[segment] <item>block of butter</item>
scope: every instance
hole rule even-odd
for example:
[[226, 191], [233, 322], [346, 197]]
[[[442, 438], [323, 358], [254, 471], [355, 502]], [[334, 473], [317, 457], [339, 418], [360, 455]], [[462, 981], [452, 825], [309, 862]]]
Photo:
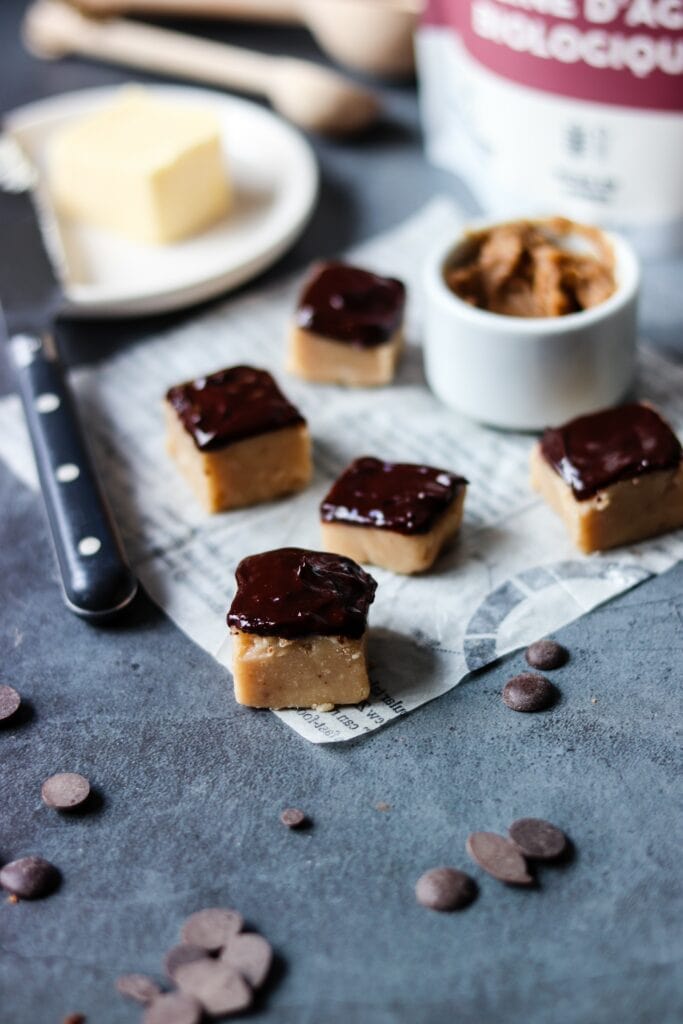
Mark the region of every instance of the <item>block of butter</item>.
[[169, 243], [193, 235], [224, 216], [231, 203], [231, 191], [222, 155], [218, 120], [208, 109], [160, 100], [139, 87], [124, 88], [114, 102], [62, 129], [52, 140], [49, 152], [49, 180], [56, 207], [64, 215], [144, 243]]

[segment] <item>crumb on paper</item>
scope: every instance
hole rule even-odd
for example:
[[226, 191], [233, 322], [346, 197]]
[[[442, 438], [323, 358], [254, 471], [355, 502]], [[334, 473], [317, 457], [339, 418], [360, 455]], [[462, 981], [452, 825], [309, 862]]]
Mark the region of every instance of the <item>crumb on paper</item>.
[[598, 703], [598, 699], [595, 697], [591, 697], [591, 702], [592, 704], [596, 704]]
[[86, 1024], [87, 1019], [84, 1014], [78, 1013], [73, 1013], [64, 1018], [63, 1024]]
[[13, 893], [8, 896], [7, 902], [10, 904], [14, 905], [19, 903], [19, 897], [15, 894]]
[[375, 805], [375, 810], [382, 812], [387, 812], [391, 810], [392, 806], [391, 804], [381, 801]]

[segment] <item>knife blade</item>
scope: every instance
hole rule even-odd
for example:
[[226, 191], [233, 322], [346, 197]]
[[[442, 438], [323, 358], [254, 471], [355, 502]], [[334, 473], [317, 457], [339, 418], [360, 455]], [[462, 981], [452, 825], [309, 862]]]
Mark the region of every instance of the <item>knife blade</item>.
[[48, 520], [58, 562], [67, 607], [85, 618], [107, 617], [126, 607], [136, 595], [137, 581], [128, 564], [114, 521], [93, 467], [54, 338], [53, 323], [62, 306], [64, 297], [46, 248], [31, 193], [36, 174], [14, 139], [6, 135], [0, 141], [0, 214], [5, 250], [0, 259], [0, 333], [4, 319], [4, 330], [33, 449]]

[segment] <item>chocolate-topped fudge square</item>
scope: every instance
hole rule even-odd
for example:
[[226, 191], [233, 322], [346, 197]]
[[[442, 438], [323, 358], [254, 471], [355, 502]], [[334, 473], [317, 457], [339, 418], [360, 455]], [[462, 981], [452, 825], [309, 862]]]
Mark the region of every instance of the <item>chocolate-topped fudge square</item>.
[[227, 620], [233, 639], [233, 671], [236, 700], [242, 705], [271, 708], [312, 707], [325, 710], [339, 704], [354, 704], [368, 697], [369, 691], [366, 657], [366, 633], [368, 609], [374, 598], [376, 586], [374, 579], [352, 560], [341, 556], [289, 547], [247, 557], [240, 562], [236, 570], [237, 592], [228, 613]]
[[683, 526], [683, 459], [681, 445], [671, 428], [654, 408], [644, 403], [632, 403], [579, 417], [559, 427], [547, 429], [532, 451], [531, 462], [532, 485], [563, 520], [573, 542], [581, 551], [589, 552], [632, 543]]
[[374, 564], [398, 573], [412, 574], [428, 569], [448, 542], [459, 529], [462, 518], [467, 482], [464, 478], [445, 470], [418, 464], [392, 463], [368, 456], [354, 461], [335, 482], [320, 506], [323, 544], [327, 550], [341, 553], [360, 562]]
[[167, 392], [165, 406], [167, 450], [207, 511], [212, 513], [258, 503], [304, 488], [311, 478], [311, 443], [306, 422], [301, 414], [284, 396], [268, 372], [247, 366], [236, 366], [173, 387]]
[[402, 347], [406, 292], [402, 282], [393, 278], [383, 277], [361, 268], [334, 261], [315, 265], [301, 294], [290, 332], [287, 365], [289, 371], [310, 381], [356, 386], [374, 386], [388, 383], [392, 380]]

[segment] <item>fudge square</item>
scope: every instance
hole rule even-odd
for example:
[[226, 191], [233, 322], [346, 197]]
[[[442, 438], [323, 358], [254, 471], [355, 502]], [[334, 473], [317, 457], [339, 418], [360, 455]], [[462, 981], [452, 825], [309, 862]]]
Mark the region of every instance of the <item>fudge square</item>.
[[467, 484], [465, 479], [445, 470], [423, 465], [385, 462], [373, 457], [363, 457], [354, 461], [335, 482], [320, 506], [323, 546], [329, 551], [338, 552], [361, 562], [377, 565], [398, 573], [411, 574], [429, 569], [448, 541], [458, 530], [461, 523]]
[[302, 292], [290, 331], [287, 364], [289, 371], [309, 381], [356, 386], [372, 386], [386, 384], [392, 380], [403, 343], [403, 328], [406, 294], [404, 285], [399, 280], [380, 276], [366, 270], [339, 262], [328, 262], [315, 265]]
[[167, 392], [165, 404], [167, 451], [207, 512], [212, 513], [255, 504], [304, 488], [310, 480], [312, 470], [310, 438], [306, 422], [299, 412], [284, 396], [268, 372], [247, 366], [236, 366], [173, 387]]
[[280, 708], [295, 707], [331, 710], [334, 705], [359, 703], [370, 695], [366, 661], [366, 630], [368, 609], [374, 598], [377, 582], [352, 560], [338, 555], [289, 547], [251, 556], [242, 560], [236, 569], [237, 592], [228, 613], [227, 620], [233, 639], [233, 668], [235, 695], [238, 703], [254, 707]]
[[683, 526], [683, 466], [681, 445], [669, 426], [654, 408], [644, 403], [633, 403], [577, 418], [557, 428], [547, 429], [531, 453], [531, 484], [561, 517], [573, 542], [581, 551], [589, 552], [632, 543]]

